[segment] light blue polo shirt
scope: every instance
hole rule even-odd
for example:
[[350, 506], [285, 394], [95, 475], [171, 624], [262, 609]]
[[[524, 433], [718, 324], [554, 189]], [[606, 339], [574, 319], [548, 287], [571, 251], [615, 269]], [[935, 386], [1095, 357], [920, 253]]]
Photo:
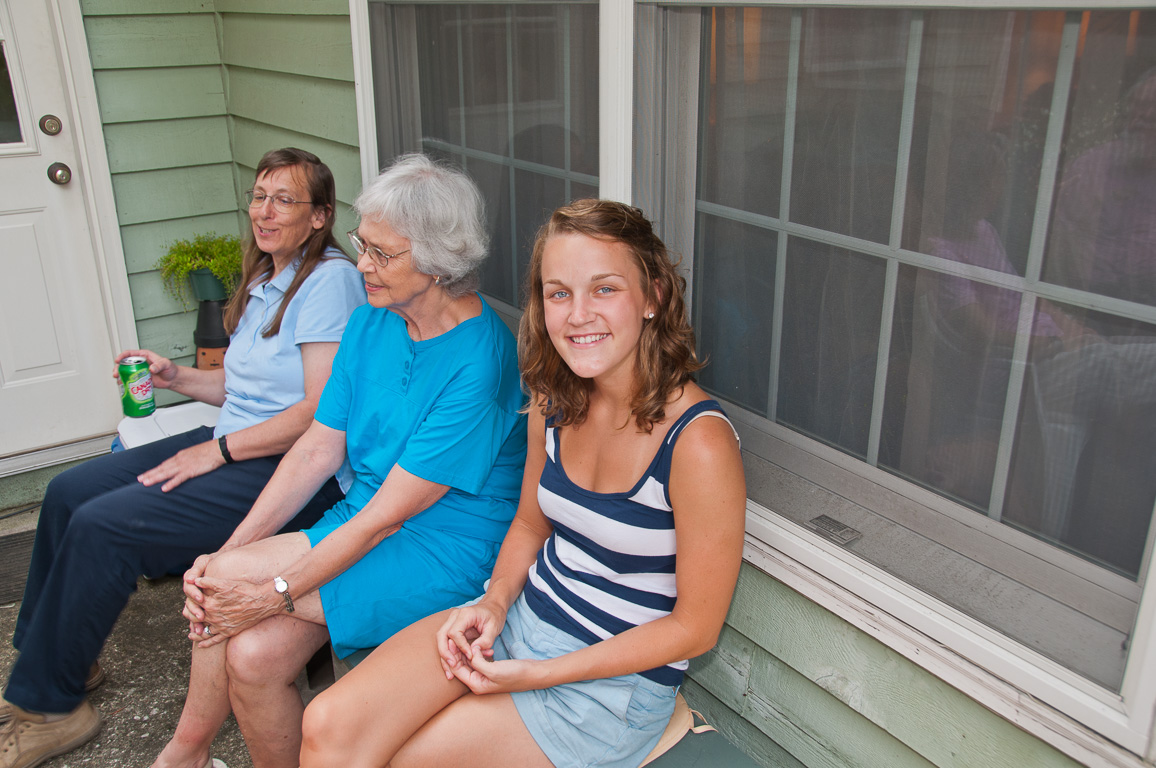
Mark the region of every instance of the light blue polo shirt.
[[344, 500], [332, 509], [318, 525], [340, 524], [361, 509], [376, 493], [395, 464], [427, 481], [450, 486], [450, 490], [429, 508], [406, 521], [405, 526], [452, 532], [499, 543], [504, 537], [517, 506], [526, 454], [526, 418], [519, 411], [523, 403], [515, 340], [504, 323], [483, 300], [483, 312], [439, 336], [418, 342], [410, 339], [403, 319], [388, 310], [365, 305], [352, 316], [314, 418], [346, 434], [347, 455], [356, 477]]
[[224, 359], [226, 398], [214, 431], [215, 438], [252, 426], [280, 413], [304, 398], [304, 370], [299, 344], [340, 341], [347, 322], [353, 311], [367, 301], [362, 276], [351, 261], [335, 250], [330, 250], [334, 256], [319, 263], [297, 291], [283, 316], [279, 334], [263, 339], [264, 330], [275, 315], [297, 270], [296, 261], [271, 280], [252, 288], [244, 314], [233, 334]]

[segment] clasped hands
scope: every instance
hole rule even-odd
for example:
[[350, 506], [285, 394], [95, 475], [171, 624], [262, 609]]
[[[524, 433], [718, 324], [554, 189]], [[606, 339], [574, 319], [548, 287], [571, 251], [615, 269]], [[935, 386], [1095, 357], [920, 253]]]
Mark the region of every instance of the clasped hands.
[[269, 617], [280, 613], [284, 603], [282, 598], [269, 590], [267, 584], [204, 576], [205, 569], [216, 554], [199, 556], [183, 577], [184, 604], [182, 614], [189, 622], [189, 639], [194, 641], [198, 647], [205, 648], [218, 644]]
[[437, 633], [436, 637], [441, 664], [448, 680], [456, 678], [476, 694], [511, 692], [546, 687], [540, 674], [542, 662], [533, 660], [493, 660], [493, 643], [505, 624], [505, 611], [482, 602], [453, 609]]

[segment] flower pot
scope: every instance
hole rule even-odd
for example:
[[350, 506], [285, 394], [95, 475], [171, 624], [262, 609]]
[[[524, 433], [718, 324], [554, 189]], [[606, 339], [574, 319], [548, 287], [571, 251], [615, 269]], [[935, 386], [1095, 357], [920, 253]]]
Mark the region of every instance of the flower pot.
[[195, 298], [199, 301], [223, 301], [226, 297], [226, 292], [223, 283], [206, 267], [189, 271], [189, 278]]

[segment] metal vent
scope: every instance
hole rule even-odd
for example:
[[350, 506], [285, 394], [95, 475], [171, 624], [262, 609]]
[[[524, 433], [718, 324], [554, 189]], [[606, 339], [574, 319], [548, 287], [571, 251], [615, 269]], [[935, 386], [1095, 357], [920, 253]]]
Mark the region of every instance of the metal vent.
[[808, 527], [829, 539], [841, 545], [847, 545], [861, 537], [861, 532], [846, 525], [826, 515], [822, 515], [812, 519], [807, 522]]

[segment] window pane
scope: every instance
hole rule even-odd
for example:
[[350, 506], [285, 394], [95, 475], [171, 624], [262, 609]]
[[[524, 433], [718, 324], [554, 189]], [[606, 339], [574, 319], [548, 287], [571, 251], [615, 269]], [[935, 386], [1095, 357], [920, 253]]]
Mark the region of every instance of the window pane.
[[797, 127], [795, 132], [790, 221], [882, 243], [888, 242], [895, 180], [908, 31], [907, 12], [882, 10], [851, 13], [841, 9], [808, 10], [804, 17], [799, 66]]
[[702, 70], [705, 77], [699, 179], [699, 199], [778, 218], [786, 105], [788, 51], [787, 40], [790, 12], [782, 9], [726, 8], [712, 14], [708, 40], [722, 42], [709, 67]]
[[[897, 504], [861, 499], [863, 536], [850, 547], [867, 559], [1109, 688], [1119, 687], [1135, 610], [1135, 581], [1147, 556], [1156, 490], [1156, 283], [1156, 12], [726, 8], [705, 10], [701, 52], [694, 278], [695, 325], [709, 366], [699, 377], [704, 386], [733, 403], [856, 457], [865, 476], [883, 482], [872, 466], [900, 476], [942, 496], [922, 518]], [[787, 515], [803, 523], [823, 511], [784, 500]], [[1111, 601], [1086, 584], [1091, 567], [1101, 584], [1113, 584]], [[1020, 608], [983, 598], [997, 590]]]
[[[1156, 367], [1156, 326], [1045, 301], [1036, 318], [1023, 408], [1020, 415], [1004, 519], [1135, 579], [1138, 575], [1156, 494]], [[1065, 330], [1062, 336], [1051, 335], [1038, 327], [1059, 325]]]
[[[1070, 99], [1058, 195], [1046, 254], [1045, 279], [1056, 283], [1138, 303], [1156, 305], [1156, 154], [1156, 72], [1150, 70], [1156, 45], [1156, 25], [1150, 12], [1099, 12], [1086, 14], [1084, 52], [1074, 73], [1080, 84]], [[1147, 55], [1128, 55], [1129, 50], [1142, 51]]]
[[793, 237], [788, 244], [781, 359], [779, 367], [778, 420], [812, 436], [862, 457], [867, 452], [877, 354], [885, 267], [883, 260]]
[[482, 267], [482, 291], [508, 304], [517, 305], [534, 235], [550, 211], [574, 199], [598, 196], [598, 6], [591, 2], [554, 5], [483, 3], [472, 5], [404, 5], [374, 1], [370, 3], [370, 28], [379, 151], [383, 165], [396, 153], [414, 147], [462, 166], [479, 185], [486, 205], [491, 237], [490, 257]]
[[17, 143], [23, 140], [6, 56], [3, 43], [0, 43], [0, 143]]
[[580, 196], [596, 195], [598, 155], [597, 5], [415, 5], [422, 135], [423, 149], [440, 152], [463, 166], [483, 188], [493, 235], [492, 253], [481, 279], [486, 293], [516, 306], [534, 233], [551, 210]]
[[695, 327], [700, 357], [709, 363], [698, 376], [701, 385], [764, 416], [768, 413], [769, 381], [771, 366], [769, 333], [774, 312], [776, 234], [765, 229], [708, 215], [701, 214], [697, 225], [698, 253], [695, 296], [704, 298], [696, 306]]

